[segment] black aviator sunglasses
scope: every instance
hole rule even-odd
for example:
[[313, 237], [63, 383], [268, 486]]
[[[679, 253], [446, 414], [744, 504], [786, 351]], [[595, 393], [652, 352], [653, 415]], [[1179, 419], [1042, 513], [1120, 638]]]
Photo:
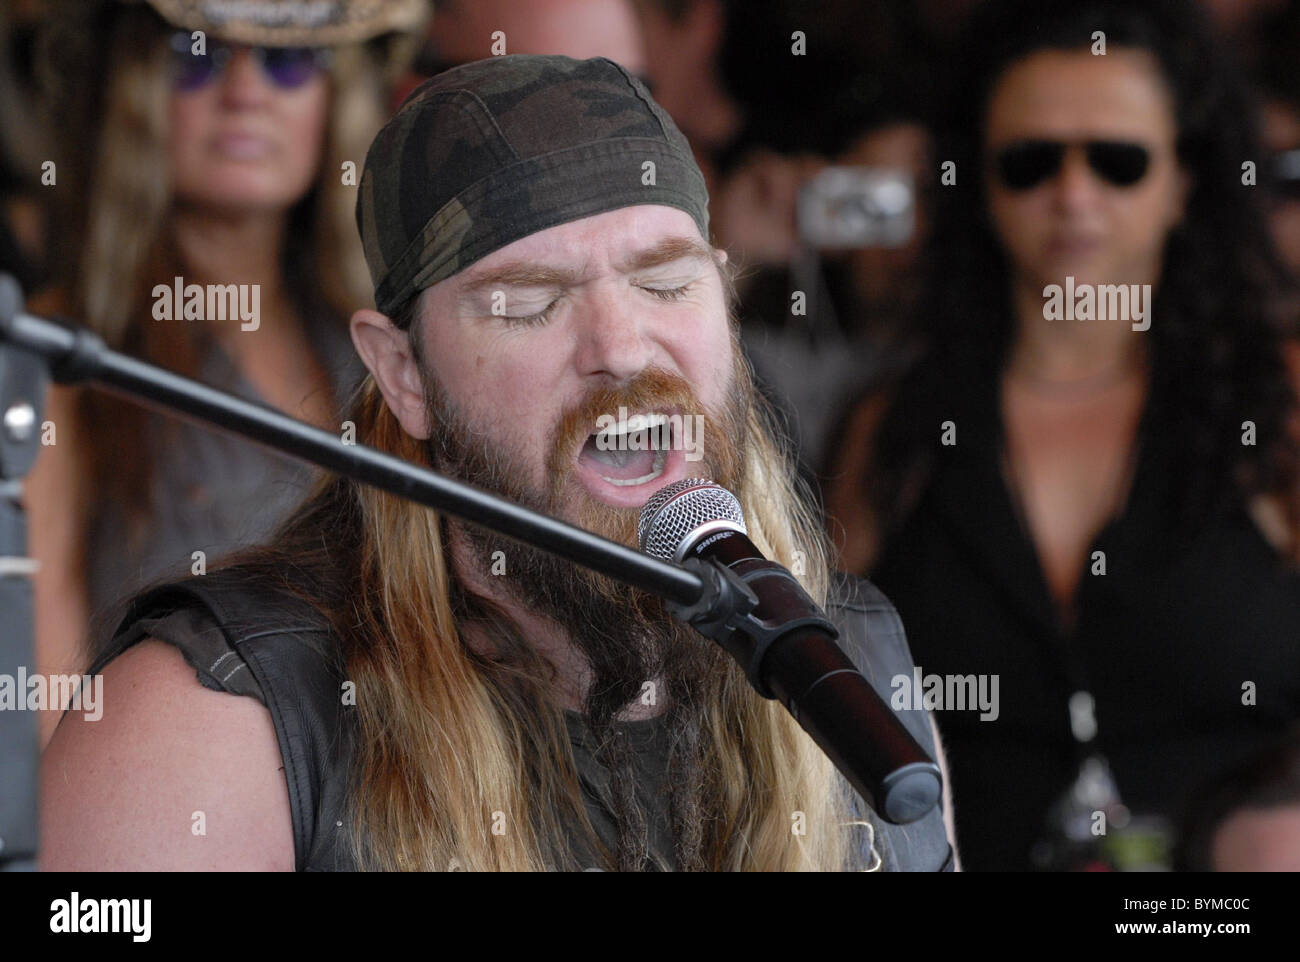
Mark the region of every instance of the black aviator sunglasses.
[[[1023, 191], [1033, 189], [1059, 173], [1066, 149], [1072, 144], [1060, 141], [1029, 139], [1007, 145], [994, 153], [994, 169], [1001, 183], [1010, 190]], [[1124, 187], [1136, 186], [1145, 176], [1150, 166], [1150, 150], [1141, 144], [1122, 141], [1095, 140], [1082, 143], [1089, 168], [1110, 185]]]

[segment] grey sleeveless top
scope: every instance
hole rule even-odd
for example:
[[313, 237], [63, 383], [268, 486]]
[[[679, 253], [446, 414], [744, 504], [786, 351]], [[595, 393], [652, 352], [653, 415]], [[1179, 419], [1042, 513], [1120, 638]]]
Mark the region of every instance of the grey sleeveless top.
[[[249, 440], [151, 411], [148, 416], [149, 450], [142, 455], [155, 460], [151, 481], [150, 514], [143, 539], [132, 538], [121, 505], [104, 504], [88, 533], [86, 572], [92, 626], [113, 626], [129, 597], [160, 578], [190, 574], [200, 550], [206, 567], [233, 550], [262, 541], [304, 496], [318, 473], [311, 466], [274, 453]], [[322, 317], [313, 324], [311, 334], [320, 363], [331, 381], [334, 405], [340, 412], [365, 370], [343, 325]], [[266, 402], [214, 339], [205, 337], [198, 381], [248, 400]], [[92, 628], [91, 639], [103, 638], [106, 632]], [[123, 451], [122, 457], [141, 456]]]

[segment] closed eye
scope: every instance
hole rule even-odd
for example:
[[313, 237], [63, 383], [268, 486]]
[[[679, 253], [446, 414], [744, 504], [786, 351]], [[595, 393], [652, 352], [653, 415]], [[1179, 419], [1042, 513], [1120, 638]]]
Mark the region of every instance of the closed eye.
[[674, 288], [659, 288], [643, 287], [643, 289], [660, 300], [667, 301], [675, 301], [680, 299], [686, 295], [693, 285], [687, 284], [682, 286]]
[[549, 304], [541, 311], [530, 315], [520, 316], [505, 315], [504, 319], [513, 326], [539, 326], [548, 322], [559, 301], [558, 299]]
[[[503, 318], [513, 326], [540, 326], [548, 322], [559, 302], [559, 297], [542, 310], [531, 315], [515, 316], [507, 315]], [[670, 288], [660, 288], [642, 287], [645, 291], [658, 299], [666, 302], [677, 301], [683, 298], [694, 286], [693, 282], [678, 287]]]

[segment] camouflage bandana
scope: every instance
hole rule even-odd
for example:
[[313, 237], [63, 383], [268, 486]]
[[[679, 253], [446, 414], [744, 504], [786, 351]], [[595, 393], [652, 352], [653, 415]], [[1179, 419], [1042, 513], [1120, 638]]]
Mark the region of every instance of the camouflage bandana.
[[507, 55], [459, 66], [429, 79], [414, 90], [376, 137], [367, 154], [355, 213], [375, 291], [376, 309], [390, 317], [413, 294], [461, 271], [488, 254], [535, 232], [621, 207], [651, 203], [676, 207], [690, 213], [706, 242], [709, 237], [706, 185], [685, 138], [640, 82], [605, 57], [581, 61], [561, 56]]

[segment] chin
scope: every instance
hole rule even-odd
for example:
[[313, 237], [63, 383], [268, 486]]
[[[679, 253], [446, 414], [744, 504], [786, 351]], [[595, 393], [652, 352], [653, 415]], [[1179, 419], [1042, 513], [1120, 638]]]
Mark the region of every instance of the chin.
[[281, 212], [289, 209], [306, 195], [309, 190], [300, 188], [298, 184], [286, 185], [266, 177], [251, 177], [245, 172], [216, 173], [203, 183], [201, 190], [185, 193], [186, 200], [195, 205], [222, 211], [253, 213]]

